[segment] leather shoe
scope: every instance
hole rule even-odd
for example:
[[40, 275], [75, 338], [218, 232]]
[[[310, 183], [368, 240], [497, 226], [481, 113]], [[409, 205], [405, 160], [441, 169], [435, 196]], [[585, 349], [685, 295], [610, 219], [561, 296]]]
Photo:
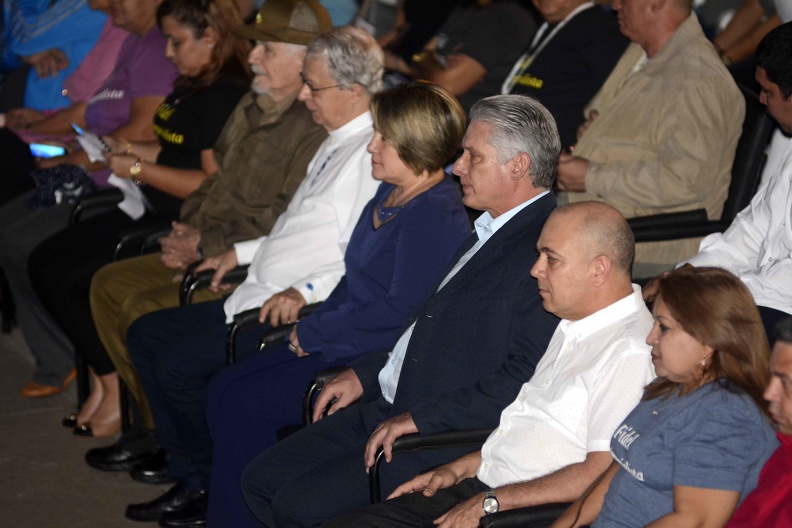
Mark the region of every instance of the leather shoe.
[[129, 471], [136, 465], [141, 463], [147, 460], [155, 454], [150, 450], [145, 450], [138, 452], [125, 449], [122, 445], [117, 442], [111, 445], [99, 448], [95, 448], [88, 450], [85, 456], [85, 460], [87, 464], [96, 469], [103, 471]]
[[61, 386], [56, 386], [40, 384], [32, 380], [25, 385], [19, 392], [20, 396], [28, 398], [37, 398], [50, 396], [64, 391], [68, 386], [76, 377], [76, 369], [72, 369], [67, 375]]
[[31, 380], [19, 391], [20, 396], [27, 398], [39, 398], [46, 397], [63, 392], [63, 388], [58, 386], [44, 385]]
[[183, 483], [178, 483], [164, 494], [153, 500], [145, 503], [133, 504], [128, 505], [126, 509], [125, 516], [129, 519], [137, 521], [150, 521], [157, 520], [164, 514], [168, 512], [174, 512], [183, 510], [195, 502], [206, 501], [206, 490], [194, 490], [187, 487]]
[[131, 478], [137, 481], [150, 484], [163, 484], [172, 483], [177, 480], [167, 475], [168, 463], [168, 459], [166, 453], [160, 449], [155, 452], [146, 460], [134, 466], [130, 472]]
[[159, 519], [158, 525], [163, 528], [184, 528], [201, 527], [206, 526], [208, 503], [208, 497], [205, 493], [205, 495], [191, 502], [182, 509], [178, 511], [164, 513]]

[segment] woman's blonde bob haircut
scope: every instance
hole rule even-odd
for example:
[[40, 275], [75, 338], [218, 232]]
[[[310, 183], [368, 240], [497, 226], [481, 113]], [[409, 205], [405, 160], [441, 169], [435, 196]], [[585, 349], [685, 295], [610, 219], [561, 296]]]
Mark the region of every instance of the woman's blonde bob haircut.
[[[752, 398], [763, 412], [767, 413], [767, 404], [762, 396], [769, 379], [769, 343], [757, 307], [748, 289], [736, 276], [725, 270], [718, 268], [684, 266], [660, 278], [657, 299], [662, 299], [673, 317], [687, 333], [701, 343], [714, 349], [710, 363], [703, 368], [702, 376], [711, 376], [721, 381], [727, 387], [739, 387]], [[644, 396], [646, 400], [673, 393], [678, 385], [661, 377], [647, 386]]]
[[417, 81], [397, 86], [386, 91], [375, 94], [371, 101], [371, 110], [375, 129], [381, 134], [382, 138], [396, 150], [402, 161], [418, 175], [426, 171], [430, 173], [441, 169], [452, 160], [460, 148], [466, 129], [466, 114], [455, 97], [442, 87], [428, 82]]

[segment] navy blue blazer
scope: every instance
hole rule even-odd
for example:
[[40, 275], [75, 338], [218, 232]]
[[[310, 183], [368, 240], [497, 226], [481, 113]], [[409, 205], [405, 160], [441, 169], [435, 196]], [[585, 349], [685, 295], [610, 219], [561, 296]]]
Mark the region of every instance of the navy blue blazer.
[[[502, 410], [515, 399], [523, 383], [530, 379], [551, 338], [559, 320], [544, 310], [536, 281], [529, 273], [537, 258], [536, 244], [545, 221], [556, 205], [555, 196], [548, 194], [521, 211], [497, 231], [463, 268], [437, 293], [437, 287], [456, 262], [478, 240], [475, 234], [465, 243], [426, 300], [413, 312], [404, 329], [417, 320], [406, 354], [390, 416], [409, 411], [421, 434], [427, 434], [452, 429], [479, 429], [496, 427]], [[382, 399], [377, 377], [387, 358], [388, 350], [366, 355], [351, 365], [364, 387], [364, 400]]]

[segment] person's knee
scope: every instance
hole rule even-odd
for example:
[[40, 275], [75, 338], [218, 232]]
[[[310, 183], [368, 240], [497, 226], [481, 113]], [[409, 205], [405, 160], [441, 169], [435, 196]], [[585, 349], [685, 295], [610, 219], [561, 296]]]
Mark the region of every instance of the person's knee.
[[244, 500], [256, 518], [260, 521], [265, 523], [271, 516], [271, 497], [267, 479], [262, 470], [263, 467], [260, 461], [261, 455], [247, 465], [242, 474], [241, 483], [241, 489]]

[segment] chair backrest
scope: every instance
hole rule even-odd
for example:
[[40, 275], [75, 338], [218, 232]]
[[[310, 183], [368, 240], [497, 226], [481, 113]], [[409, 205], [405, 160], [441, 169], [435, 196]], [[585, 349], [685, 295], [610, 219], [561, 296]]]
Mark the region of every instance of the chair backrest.
[[766, 158], [765, 150], [775, 127], [775, 123], [767, 112], [765, 106], [759, 102], [759, 97], [751, 90], [741, 85], [739, 87], [744, 97], [746, 107], [742, 133], [736, 148], [730, 186], [721, 217], [721, 221], [730, 224], [737, 214], [749, 204], [757, 189]]

